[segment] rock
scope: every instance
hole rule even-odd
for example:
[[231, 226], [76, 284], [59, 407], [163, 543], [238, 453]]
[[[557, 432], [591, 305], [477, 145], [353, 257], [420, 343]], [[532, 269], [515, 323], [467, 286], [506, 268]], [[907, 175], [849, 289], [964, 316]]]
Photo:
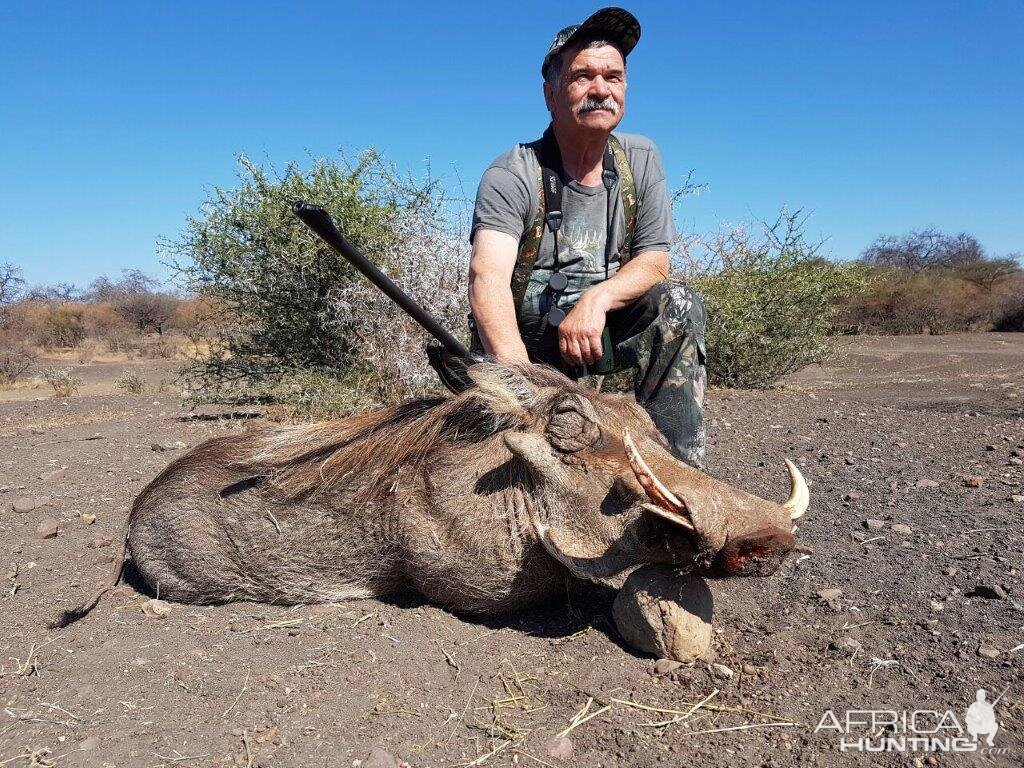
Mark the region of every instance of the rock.
[[975, 596], [987, 599], [1006, 599], [1008, 595], [1005, 589], [999, 584], [982, 584], [976, 586], [967, 596]]
[[885, 526], [885, 522], [881, 520], [873, 519], [868, 519], [863, 522], [864, 527], [869, 530], [876, 531], [883, 529]]
[[27, 513], [36, 509], [39, 505], [36, 499], [25, 497], [15, 499], [12, 503], [12, 508], [15, 513]]
[[87, 512], [83, 512], [79, 515], [82, 522], [86, 525], [92, 525], [96, 520], [96, 514]]
[[848, 466], [854, 466], [856, 465], [856, 461], [852, 457], [848, 456], [844, 458], [844, 464]]
[[1024, 447], [1017, 447], [1012, 450], [1011, 453], [1014, 456], [1020, 458], [1024, 458]]
[[827, 601], [837, 599], [842, 596], [843, 593], [841, 589], [837, 588], [830, 588], [821, 590], [817, 593], [819, 598]]
[[980, 488], [985, 481], [985, 477], [978, 475], [970, 475], [964, 477], [964, 486], [971, 488]]
[[843, 497], [844, 501], [852, 502], [859, 501], [862, 497], [862, 493], [854, 490], [846, 493]]
[[1008, 459], [1008, 464], [1012, 466], [1020, 466], [1024, 465], [1024, 461], [1020, 458], [1016, 457], [1012, 457]]
[[572, 741], [566, 736], [555, 736], [544, 743], [543, 747], [548, 756], [556, 759], [567, 760], [571, 758], [573, 754], [574, 748]]
[[654, 666], [655, 672], [657, 675], [661, 676], [669, 674], [682, 666], [681, 662], [675, 660], [662, 658], [664, 659], [658, 659]]
[[148, 618], [157, 619], [163, 619], [172, 612], [172, 606], [166, 602], [155, 598], [144, 602], [141, 606], [141, 610]]
[[891, 526], [891, 530], [895, 533], [906, 535], [911, 535], [913, 531], [909, 525], [903, 524], [898, 523]]
[[996, 659], [1000, 654], [998, 649], [983, 644], [978, 647], [977, 655], [988, 659]]
[[990, 444], [985, 446], [985, 450], [990, 452], [995, 451], [997, 450], [997, 446], [993, 444]]
[[916, 487], [921, 488], [936, 488], [940, 487], [940, 483], [936, 481], [924, 478], [917, 480]]
[[744, 663], [741, 668], [742, 674], [751, 676], [756, 675], [760, 672], [759, 668], [752, 664], [748, 663]]
[[39, 479], [46, 482], [50, 482], [62, 478], [65, 473], [65, 468], [58, 468], [39, 474]]
[[381, 747], [374, 747], [370, 752], [367, 758], [361, 764], [362, 768], [402, 768], [403, 764], [407, 766]]
[[82, 751], [89, 751], [97, 749], [100, 745], [100, 741], [99, 737], [93, 736], [87, 738], [80, 743], [79, 748]]
[[619, 632], [628, 643], [636, 648], [664, 659], [686, 662], [691, 662], [707, 654], [711, 646], [712, 632], [713, 598], [707, 585], [701, 578], [684, 574], [668, 566], [648, 565], [634, 571], [619, 591], [613, 606], [613, 616]]
[[958, 569], [953, 566], [947, 566], [943, 571], [944, 574], [948, 576], [954, 576], [958, 573]]
[[179, 440], [172, 442], [168, 441], [162, 442], [155, 442], [151, 445], [151, 449], [156, 452], [172, 451], [177, 450], [181, 450], [187, 447], [186, 443]]
[[1015, 503], [1024, 504], [1024, 495], [1019, 495], [1013, 494], [1015, 495], [1011, 495], [1010, 500]]
[[731, 679], [734, 675], [734, 671], [728, 666], [718, 663], [710, 665], [715, 676], [721, 679]]
[[113, 542], [111, 538], [103, 536], [94, 536], [85, 543], [88, 548], [98, 549], [110, 546]]
[[48, 539], [55, 538], [58, 534], [58, 521], [54, 518], [43, 518], [38, 527], [36, 535], [38, 539]]

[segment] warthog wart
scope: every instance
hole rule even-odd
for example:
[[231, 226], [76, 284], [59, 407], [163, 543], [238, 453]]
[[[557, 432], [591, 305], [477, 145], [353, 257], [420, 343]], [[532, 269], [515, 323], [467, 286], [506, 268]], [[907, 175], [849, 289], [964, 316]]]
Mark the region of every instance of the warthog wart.
[[[547, 367], [484, 363], [469, 369], [475, 386], [453, 397], [413, 401], [395, 408], [336, 421], [265, 429], [212, 439], [174, 461], [140, 493], [130, 513], [126, 548], [142, 578], [165, 599], [198, 604], [248, 600], [280, 604], [302, 604], [381, 595], [409, 586], [440, 606], [472, 613], [497, 613], [537, 604], [564, 589], [567, 574], [606, 583], [639, 564], [671, 564], [708, 576], [771, 575], [796, 545], [790, 525], [808, 506], [807, 486], [791, 462], [792, 497], [784, 504], [767, 501], [714, 479], [674, 458], [646, 412], [630, 396], [595, 393]], [[87, 608], [65, 614], [64, 623], [84, 615]]]

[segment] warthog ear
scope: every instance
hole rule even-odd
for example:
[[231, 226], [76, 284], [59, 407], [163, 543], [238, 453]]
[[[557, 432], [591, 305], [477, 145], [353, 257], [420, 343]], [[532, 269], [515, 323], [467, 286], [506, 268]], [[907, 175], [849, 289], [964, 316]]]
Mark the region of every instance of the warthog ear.
[[474, 384], [473, 394], [484, 401], [488, 409], [498, 416], [511, 416], [516, 422], [525, 423], [531, 419], [531, 413], [537, 402], [539, 389], [522, 374], [517, 368], [498, 364], [481, 363], [468, 367], [467, 372]]

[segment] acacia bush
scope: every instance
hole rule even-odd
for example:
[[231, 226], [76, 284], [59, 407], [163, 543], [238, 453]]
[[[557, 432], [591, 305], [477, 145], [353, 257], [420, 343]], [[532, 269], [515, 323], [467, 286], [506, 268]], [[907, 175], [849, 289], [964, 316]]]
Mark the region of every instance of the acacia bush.
[[829, 360], [837, 354], [836, 323], [840, 298], [863, 289], [870, 279], [864, 266], [836, 264], [818, 255], [820, 245], [808, 241], [804, 232], [805, 216], [784, 211], [773, 224], [745, 225], [721, 232], [709, 238], [694, 237], [679, 242], [673, 255], [674, 277], [696, 289], [703, 296], [708, 312], [707, 345], [709, 383], [716, 385], [746, 388], [767, 388], [780, 378], [811, 364]]
[[422, 350], [428, 338], [395, 305], [305, 227], [289, 209], [299, 199], [325, 206], [346, 236], [453, 332], [465, 329], [468, 246], [436, 182], [402, 177], [375, 152], [367, 151], [356, 160], [317, 159], [305, 171], [293, 163], [276, 175], [244, 157], [239, 158], [238, 185], [232, 189], [215, 189], [178, 238], [163, 245], [187, 286], [199, 299], [196, 327], [204, 342], [186, 372], [186, 383], [193, 402], [273, 402], [290, 404], [300, 411], [322, 414], [413, 396], [437, 387]]

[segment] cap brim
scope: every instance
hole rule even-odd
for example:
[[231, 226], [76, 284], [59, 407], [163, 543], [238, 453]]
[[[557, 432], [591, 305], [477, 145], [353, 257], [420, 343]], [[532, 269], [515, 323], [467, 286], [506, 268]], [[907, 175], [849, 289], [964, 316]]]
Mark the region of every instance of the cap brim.
[[586, 19], [560, 48], [564, 50], [585, 35], [601, 34], [609, 40], [620, 44], [624, 56], [628, 55], [636, 46], [642, 33], [639, 22], [630, 12], [618, 7], [608, 7], [599, 10]]

